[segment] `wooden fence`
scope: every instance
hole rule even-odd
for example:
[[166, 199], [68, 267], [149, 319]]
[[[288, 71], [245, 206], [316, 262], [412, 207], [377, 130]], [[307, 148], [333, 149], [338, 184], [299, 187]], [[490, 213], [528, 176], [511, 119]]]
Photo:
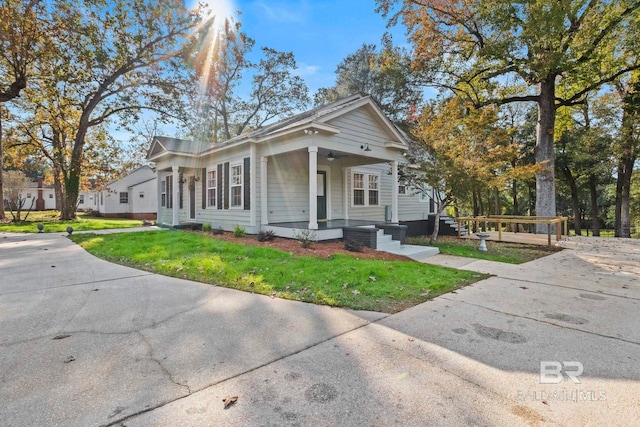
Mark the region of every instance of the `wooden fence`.
[[553, 225], [556, 225], [556, 241], [561, 239], [563, 235], [568, 235], [568, 217], [521, 216], [497, 215], [493, 216], [463, 217], [456, 218], [458, 225], [458, 236], [459, 238], [463, 224], [467, 226], [470, 234], [471, 232], [471, 224], [475, 225], [474, 229], [479, 229], [482, 224], [483, 231], [490, 231], [493, 225], [498, 233], [498, 240], [502, 240], [503, 225], [510, 224], [514, 224], [514, 229], [517, 232], [518, 225], [531, 224], [542, 224], [547, 225], [548, 246], [551, 246], [551, 237]]

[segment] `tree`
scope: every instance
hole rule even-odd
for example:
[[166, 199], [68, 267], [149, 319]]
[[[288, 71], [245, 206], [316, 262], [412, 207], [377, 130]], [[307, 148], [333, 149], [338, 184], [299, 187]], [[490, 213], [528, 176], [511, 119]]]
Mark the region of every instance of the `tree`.
[[[28, 188], [31, 181], [29, 179], [23, 172], [14, 170], [5, 172], [5, 181], [3, 199], [6, 198], [13, 218], [13, 222], [19, 222], [22, 220], [21, 213], [24, 208], [31, 210], [35, 201], [35, 197], [31, 197], [31, 202], [29, 206], [27, 206], [28, 199], [24, 193]], [[24, 219], [25, 221], [30, 213], [28, 212]]]
[[618, 158], [617, 163], [616, 201], [615, 216], [615, 237], [630, 237], [630, 221], [631, 185], [635, 163], [640, 153], [640, 78], [635, 76], [624, 83], [617, 83], [618, 91], [623, 101], [623, 109], [620, 135], [614, 149]]
[[[201, 89], [195, 100], [196, 117], [191, 126], [190, 135], [196, 139], [214, 142], [225, 141], [246, 131], [255, 129], [277, 116], [287, 116], [305, 107], [309, 100], [307, 87], [300, 77], [293, 74], [297, 67], [294, 55], [290, 52], [280, 52], [267, 47], [261, 48], [263, 55], [257, 64], [252, 62], [247, 58], [256, 42], [241, 31], [241, 24], [227, 20], [217, 33], [204, 34], [201, 38], [204, 43], [195, 47], [190, 53], [190, 60], [193, 64]], [[241, 96], [239, 88], [249, 76], [252, 82], [248, 96]]]
[[510, 131], [501, 127], [498, 108], [494, 107], [475, 109], [472, 104], [459, 97], [426, 104], [412, 133], [415, 137], [407, 156], [410, 165], [401, 168], [400, 177], [411, 187], [424, 191], [430, 188], [435, 189], [436, 215], [436, 226], [431, 238], [432, 242], [437, 239], [440, 213], [456, 199], [467, 199], [487, 188], [493, 190], [502, 188], [513, 179], [534, 175], [537, 167], [532, 165], [519, 166], [513, 167], [514, 159], [518, 156], [519, 146], [509, 136]]
[[[637, 52], [637, 40], [640, 5], [639, 0], [595, 0], [587, 2], [580, 0], [541, 0], [533, 2], [497, 0], [457, 1], [429, 0], [377, 0], [379, 12], [390, 18], [391, 26], [401, 20], [407, 26], [409, 38], [414, 48], [414, 66], [425, 74], [425, 79], [432, 85], [447, 89], [466, 97], [478, 106], [516, 102], [536, 102], [538, 110], [536, 161], [542, 167], [536, 176], [536, 214], [540, 216], [555, 216], [554, 130], [557, 107], [581, 103], [585, 96], [605, 84], [640, 67]], [[510, 81], [523, 83], [528, 90], [516, 95], [502, 94], [496, 89]], [[560, 98], [556, 92], [556, 85], [560, 79], [570, 90]], [[399, 11], [392, 13], [393, 7], [399, 4]]]
[[[196, 28], [208, 25], [210, 21], [203, 22], [198, 16], [190, 13], [172, 0], [145, 0], [137, 2], [100, 0], [86, 3], [81, 9], [72, 1], [58, 0], [47, 16], [56, 32], [51, 40], [51, 53], [37, 57], [36, 67], [50, 70], [50, 77], [37, 81], [22, 107], [24, 112], [23, 122], [30, 121], [32, 136], [47, 139], [52, 148], [50, 155], [55, 177], [61, 189], [61, 219], [74, 218], [82, 175], [85, 148], [92, 131], [118, 118], [125, 122], [135, 122], [140, 111], [145, 109], [169, 115], [184, 91], [184, 72], [182, 59]], [[40, 129], [41, 135], [33, 135], [35, 129]]]
[[376, 99], [387, 116], [398, 125], [406, 121], [409, 115], [421, 108], [423, 101], [422, 89], [410, 67], [411, 59], [408, 51], [393, 46], [390, 38], [385, 38], [380, 52], [374, 44], [365, 44], [355, 52], [349, 55], [336, 67], [336, 82], [334, 86], [327, 88], [320, 88], [313, 98], [316, 105], [329, 103], [359, 93], [372, 95]]
[[[3, 194], [3, 172], [1, 166], [3, 162], [2, 129], [2, 107], [4, 103], [18, 97], [20, 93], [27, 85], [27, 81], [32, 71], [32, 66], [38, 50], [38, 46], [41, 41], [45, 22], [37, 18], [42, 11], [41, 0], [20, 1], [16, 0], [4, 0], [0, 7], [0, 194]], [[0, 220], [5, 218], [4, 198], [0, 197]]]

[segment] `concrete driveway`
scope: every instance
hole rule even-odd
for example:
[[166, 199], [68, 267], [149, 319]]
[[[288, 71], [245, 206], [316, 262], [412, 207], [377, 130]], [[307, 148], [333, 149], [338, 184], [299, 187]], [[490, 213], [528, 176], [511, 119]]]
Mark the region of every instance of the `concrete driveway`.
[[[497, 276], [392, 316], [375, 313], [359, 313], [282, 300], [156, 275], [100, 261], [59, 234], [37, 235], [0, 234], [0, 418], [3, 426], [117, 426], [376, 425], [636, 425], [640, 415], [640, 241], [577, 239], [562, 243], [568, 250], [520, 266], [438, 257], [431, 260]], [[224, 410], [222, 398], [238, 395], [238, 402]], [[541, 382], [540, 362], [548, 368]]]

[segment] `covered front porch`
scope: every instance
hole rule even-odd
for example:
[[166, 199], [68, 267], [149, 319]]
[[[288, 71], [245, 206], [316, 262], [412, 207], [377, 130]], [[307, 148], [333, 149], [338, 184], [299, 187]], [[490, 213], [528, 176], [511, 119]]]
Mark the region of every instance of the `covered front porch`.
[[307, 230], [312, 230], [318, 241], [329, 240], [342, 239], [344, 235], [343, 231], [345, 227], [374, 227], [382, 225], [386, 223], [382, 221], [376, 221], [352, 219], [339, 219], [337, 220], [326, 220], [317, 222], [317, 228], [311, 229], [309, 221], [298, 221], [275, 223], [264, 226], [262, 228], [274, 231], [277, 236], [289, 238], [294, 238], [300, 233]]

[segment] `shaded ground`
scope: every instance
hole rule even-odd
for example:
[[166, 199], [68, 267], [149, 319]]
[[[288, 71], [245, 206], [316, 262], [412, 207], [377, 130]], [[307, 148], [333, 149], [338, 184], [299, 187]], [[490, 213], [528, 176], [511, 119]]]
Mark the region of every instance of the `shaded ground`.
[[[497, 275], [491, 278], [391, 316], [349, 311], [266, 297], [147, 273], [98, 260], [60, 235], [0, 235], [0, 416], [3, 426], [184, 426], [422, 425], [635, 426], [640, 418], [640, 330], [640, 242], [621, 239], [569, 239], [563, 251], [519, 266], [469, 259], [461, 268]], [[576, 384], [563, 374], [558, 383], [541, 383], [541, 361], [578, 361], [585, 367]], [[222, 398], [238, 395], [238, 402], [224, 410]]]

